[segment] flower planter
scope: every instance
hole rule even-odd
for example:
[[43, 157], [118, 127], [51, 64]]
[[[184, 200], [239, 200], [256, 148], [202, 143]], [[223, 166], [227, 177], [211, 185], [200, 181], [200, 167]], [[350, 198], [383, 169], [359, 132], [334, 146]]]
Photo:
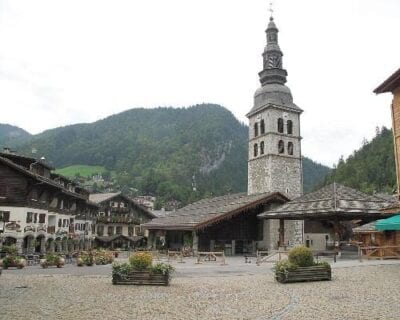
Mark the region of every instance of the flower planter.
[[49, 261], [46, 259], [42, 259], [40, 260], [40, 264], [42, 268], [48, 268], [50, 266], [56, 266], [57, 268], [61, 268], [65, 265], [65, 261], [64, 258], [59, 258], [57, 262], [55, 261]]
[[113, 276], [112, 283], [118, 285], [159, 285], [168, 286], [170, 277], [168, 274], [159, 274], [151, 273], [148, 271], [131, 271], [127, 276], [123, 277], [116, 275]]
[[7, 269], [11, 267], [14, 267], [20, 269], [24, 268], [26, 265], [26, 260], [22, 258], [15, 258], [13, 257], [10, 261], [9, 257], [7, 257], [1, 260], [0, 261], [0, 267], [4, 268], [2, 269]]
[[304, 267], [298, 267], [294, 270], [290, 270], [276, 271], [275, 274], [275, 278], [278, 282], [282, 283], [301, 282], [310, 281], [314, 281], [331, 280], [331, 270], [330, 266], [320, 266], [316, 266]]

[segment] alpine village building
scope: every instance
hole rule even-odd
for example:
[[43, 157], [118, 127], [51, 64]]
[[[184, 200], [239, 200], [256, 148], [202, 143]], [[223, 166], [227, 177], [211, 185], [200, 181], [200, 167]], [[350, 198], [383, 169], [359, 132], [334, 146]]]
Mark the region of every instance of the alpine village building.
[[282, 64], [282, 54], [278, 42], [278, 30], [271, 16], [266, 32], [267, 44], [263, 53], [263, 69], [259, 74], [261, 86], [255, 93], [253, 107], [247, 115], [249, 123], [248, 192], [201, 200], [162, 217], [156, 218], [143, 226], [149, 230], [148, 246], [152, 248], [169, 248], [180, 249], [184, 247], [192, 247], [194, 253], [199, 250], [204, 251], [224, 250], [226, 254], [251, 253], [258, 249], [274, 249], [284, 245], [295, 245], [303, 242], [303, 222], [294, 220], [287, 223], [284, 230], [285, 244], [279, 237], [279, 228], [284, 228], [279, 220], [261, 220], [256, 216], [265, 211], [270, 210], [302, 194], [302, 175], [300, 121], [301, 109], [294, 104], [290, 89], [285, 85], [287, 73]]
[[131, 248], [143, 245], [146, 234], [140, 225], [149, 221], [155, 217], [149, 210], [119, 192], [116, 193], [102, 193], [90, 194], [89, 199], [100, 206], [98, 214], [96, 218], [94, 230], [96, 236], [95, 241], [97, 246], [112, 248]]
[[51, 173], [52, 168], [43, 161], [15, 154], [7, 149], [0, 153], [0, 226], [2, 245], [8, 245], [15, 244], [20, 253], [64, 252], [91, 248], [92, 243], [91, 234], [92, 220], [98, 212], [98, 205], [90, 201], [88, 192], [68, 179], [59, 175]]
[[152, 213], [129, 198], [119, 193], [105, 194], [91, 194], [86, 190], [66, 177], [50, 172], [54, 169], [44, 161], [16, 154], [5, 148], [4, 152], [0, 152], [0, 245], [16, 245], [20, 254], [43, 254], [48, 252], [65, 253], [97, 247], [122, 248], [130, 248], [143, 244], [145, 234], [140, 225], [155, 217]]

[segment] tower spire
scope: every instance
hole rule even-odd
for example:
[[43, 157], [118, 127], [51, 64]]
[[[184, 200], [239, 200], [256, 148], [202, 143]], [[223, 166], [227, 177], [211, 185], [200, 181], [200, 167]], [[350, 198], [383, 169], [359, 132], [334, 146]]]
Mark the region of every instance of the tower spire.
[[286, 78], [287, 74], [286, 70], [282, 66], [282, 60], [283, 54], [279, 46], [278, 41], [278, 33], [279, 31], [274, 21], [273, 14], [272, 3], [271, 1], [269, 10], [271, 13], [270, 19], [268, 26], [266, 30], [267, 40], [267, 44], [262, 55], [263, 57], [263, 70], [259, 73], [260, 81], [263, 86], [267, 84], [280, 84], [282, 85], [286, 83]]

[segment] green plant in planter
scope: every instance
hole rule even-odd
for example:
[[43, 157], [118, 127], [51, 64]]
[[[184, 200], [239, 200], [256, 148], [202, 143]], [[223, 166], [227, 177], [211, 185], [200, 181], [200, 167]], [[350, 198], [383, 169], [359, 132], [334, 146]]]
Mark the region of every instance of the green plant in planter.
[[132, 268], [131, 264], [127, 263], [120, 263], [114, 262], [112, 265], [112, 276], [113, 282], [120, 279], [122, 280], [126, 280], [129, 274], [132, 270]]
[[313, 266], [314, 264], [314, 258], [312, 253], [310, 249], [304, 246], [299, 246], [290, 250], [289, 253], [288, 257], [290, 262], [300, 267], [306, 267]]
[[145, 270], [151, 267], [153, 259], [152, 254], [148, 252], [138, 252], [129, 257], [129, 262], [134, 269], [139, 271], [141, 270]]
[[150, 272], [154, 274], [161, 274], [170, 276], [174, 271], [175, 270], [173, 266], [169, 264], [162, 263], [158, 263], [153, 266], [150, 267]]
[[18, 249], [17, 249], [16, 245], [5, 245], [3, 246], [2, 247], [2, 251], [3, 251], [7, 254], [12, 255], [16, 255], [18, 253]]
[[16, 268], [21, 269], [26, 266], [26, 261], [22, 257], [11, 255], [9, 255], [4, 258], [3, 257], [2, 264], [3, 268], [6, 269], [10, 267], [18, 267]]
[[296, 270], [299, 267], [288, 260], [286, 259], [282, 259], [284, 260], [279, 261], [275, 264], [274, 269], [276, 273], [284, 272]]

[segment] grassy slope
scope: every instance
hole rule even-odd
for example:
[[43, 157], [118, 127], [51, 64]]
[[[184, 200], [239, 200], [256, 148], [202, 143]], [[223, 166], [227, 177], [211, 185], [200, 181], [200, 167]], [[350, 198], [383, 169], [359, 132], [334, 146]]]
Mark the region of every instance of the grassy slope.
[[78, 174], [82, 177], [90, 177], [94, 175], [100, 173], [102, 173], [107, 170], [102, 166], [77, 165], [73, 165], [64, 168], [58, 169], [55, 172], [64, 176], [69, 177], [74, 177]]

